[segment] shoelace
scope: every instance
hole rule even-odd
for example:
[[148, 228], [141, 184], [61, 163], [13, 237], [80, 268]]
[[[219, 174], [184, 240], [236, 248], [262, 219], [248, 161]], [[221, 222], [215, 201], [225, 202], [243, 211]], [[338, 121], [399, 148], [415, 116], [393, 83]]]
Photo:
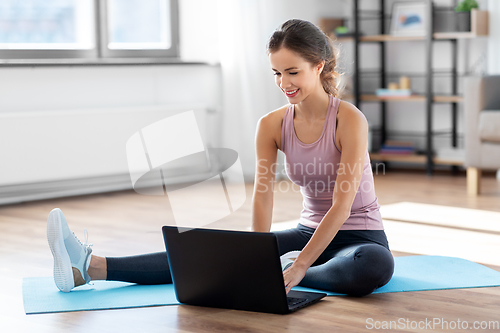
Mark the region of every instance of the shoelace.
[[83, 245], [87, 247], [91, 247], [94, 245], [92, 244], [88, 244], [88, 232], [86, 228], [85, 227], [84, 232], [85, 241]]
[[84, 236], [85, 240], [83, 244], [75, 234], [73, 231], [72, 233], [74, 237], [79, 243], [81, 245], [86, 248], [91, 247], [94, 245], [92, 244], [88, 244], [88, 233], [87, 229], [84, 229]]
[[[88, 244], [88, 231], [85, 227], [84, 232], [84, 242], [83, 244], [75, 234], [76, 233], [72, 232], [75, 238], [79, 243], [81, 245], [87, 250], [87, 258], [90, 254], [88, 248], [92, 247], [94, 245], [92, 244]], [[95, 284], [91, 281], [89, 282], [86, 284], [93, 285]]]

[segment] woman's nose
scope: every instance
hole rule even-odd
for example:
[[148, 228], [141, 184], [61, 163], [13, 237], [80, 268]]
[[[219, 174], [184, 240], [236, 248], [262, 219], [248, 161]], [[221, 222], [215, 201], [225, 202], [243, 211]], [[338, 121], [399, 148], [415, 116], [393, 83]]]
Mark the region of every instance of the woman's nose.
[[289, 88], [290, 83], [291, 82], [283, 77], [281, 78], [280, 87], [283, 89], [287, 88], [288, 86]]

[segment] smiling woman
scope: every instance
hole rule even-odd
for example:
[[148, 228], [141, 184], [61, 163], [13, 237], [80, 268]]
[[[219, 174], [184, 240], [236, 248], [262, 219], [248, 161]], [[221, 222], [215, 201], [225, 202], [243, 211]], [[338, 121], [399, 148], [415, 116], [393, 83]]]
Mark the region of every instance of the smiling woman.
[[[286, 21], [271, 37], [268, 54], [278, 87], [286, 96], [290, 103], [266, 115], [259, 120], [256, 136], [256, 150], [257, 160], [252, 207], [252, 230], [258, 232], [270, 232], [272, 219], [275, 172], [278, 149], [284, 152], [287, 162], [286, 170], [290, 179], [302, 188], [303, 208], [298, 227], [275, 232], [280, 256], [292, 251], [301, 251], [293, 262], [284, 266], [283, 279], [287, 293], [296, 285], [342, 293], [354, 296], [363, 296], [386, 284], [392, 278], [394, 263], [383, 227], [373, 183], [373, 177], [367, 149], [368, 126], [364, 115], [354, 106], [337, 98], [336, 71], [336, 57], [330, 40], [312, 23], [299, 20]], [[55, 208], [49, 215], [47, 225], [49, 244], [54, 257], [54, 280], [61, 291], [69, 291], [76, 286], [101, 279], [147, 284], [172, 283], [167, 254], [163, 252], [134, 256], [113, 258], [96, 256], [86, 242], [82, 244], [71, 231], [61, 210]], [[201, 205], [194, 204], [192, 209], [199, 210]]]
[[[269, 59], [276, 78], [276, 83], [290, 103], [262, 117], [258, 125], [256, 139], [257, 167], [252, 210], [253, 231], [269, 232], [271, 227], [275, 175], [273, 169], [278, 149], [284, 152], [286, 173], [292, 182], [300, 187], [303, 198], [303, 207], [298, 227], [276, 232], [281, 255], [294, 251], [301, 251], [294, 261], [285, 267], [283, 274], [287, 292], [296, 285], [359, 296], [367, 295], [388, 282], [392, 276], [394, 265], [383, 228], [379, 207], [373, 184], [373, 177], [367, 147], [368, 124], [365, 117], [356, 107], [338, 98], [337, 78], [341, 75], [336, 71], [337, 59], [331, 40], [317, 27], [308, 21], [293, 19], [284, 23], [271, 37], [268, 44]], [[322, 164], [331, 165], [330, 172], [317, 172]]]
[[[268, 44], [268, 52], [270, 56], [276, 57], [277, 51], [284, 51], [280, 58], [286, 58], [299, 56], [304, 63], [311, 64], [317, 64], [324, 62], [323, 67], [320, 72], [321, 83], [326, 93], [330, 94], [336, 97], [338, 96], [338, 89], [335, 81], [341, 76], [336, 70], [337, 62], [337, 56], [331, 40], [316, 27], [305, 23], [293, 25], [294, 20], [291, 20], [282, 25], [281, 31], [276, 31], [273, 35]], [[292, 67], [285, 70], [286, 71], [293, 70], [287, 74], [293, 75], [298, 74], [297, 71], [292, 71], [297, 67]], [[293, 27], [295, 29], [294, 33], [285, 33]], [[281, 74], [273, 68], [277, 76]], [[286, 48], [280, 48], [283, 44]], [[296, 27], [300, 25], [300, 29]]]

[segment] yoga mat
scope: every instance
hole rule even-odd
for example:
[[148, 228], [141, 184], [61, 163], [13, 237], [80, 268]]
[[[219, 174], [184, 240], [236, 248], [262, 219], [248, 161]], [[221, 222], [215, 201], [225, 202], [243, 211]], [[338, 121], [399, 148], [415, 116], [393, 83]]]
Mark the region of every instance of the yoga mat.
[[[374, 291], [373, 294], [382, 293], [433, 290], [467, 288], [500, 286], [500, 272], [494, 270], [480, 264], [459, 258], [440, 256], [405, 256], [395, 258], [395, 269], [392, 279], [384, 286]], [[298, 286], [293, 290], [316, 291], [320, 291]], [[343, 294], [326, 291], [321, 291], [327, 293], [328, 296], [339, 295]]]
[[23, 278], [23, 301], [26, 314], [65, 312], [88, 310], [96, 310], [128, 308], [151, 306], [180, 304], [176, 298], [174, 288], [172, 284], [159, 285], [140, 285], [122, 282], [106, 281], [96, 281], [91, 285], [86, 285], [75, 288], [69, 293], [61, 292], [55, 285], [53, 277]]
[[[119, 282], [97, 281], [92, 285], [87, 285], [76, 288], [69, 293], [60, 292], [55, 285], [51, 276], [42, 278], [24, 278], [23, 283], [23, 293], [24, 305], [26, 314], [108, 309], [180, 304], [176, 299], [173, 284], [146, 286]], [[395, 258], [395, 271], [392, 279], [388, 284], [378, 289], [373, 293], [382, 293], [429, 290], [468, 288], [500, 286], [500, 272], [470, 261], [458, 258], [438, 256], [407, 256]], [[313, 289], [297, 286], [292, 290], [317, 291]], [[330, 295], [343, 295], [337, 293], [322, 291]]]

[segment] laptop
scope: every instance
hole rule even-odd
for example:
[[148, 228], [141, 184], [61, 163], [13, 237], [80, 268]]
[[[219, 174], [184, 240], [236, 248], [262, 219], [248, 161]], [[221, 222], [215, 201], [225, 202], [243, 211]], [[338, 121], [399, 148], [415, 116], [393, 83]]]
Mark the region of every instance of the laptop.
[[293, 290], [286, 294], [279, 255], [277, 239], [273, 233], [250, 232], [207, 229], [200, 228], [182, 232], [177, 227], [169, 226], [162, 227], [171, 274], [177, 298], [180, 303], [192, 305], [281, 314], [290, 313], [316, 302], [325, 297], [326, 293], [306, 292]]

